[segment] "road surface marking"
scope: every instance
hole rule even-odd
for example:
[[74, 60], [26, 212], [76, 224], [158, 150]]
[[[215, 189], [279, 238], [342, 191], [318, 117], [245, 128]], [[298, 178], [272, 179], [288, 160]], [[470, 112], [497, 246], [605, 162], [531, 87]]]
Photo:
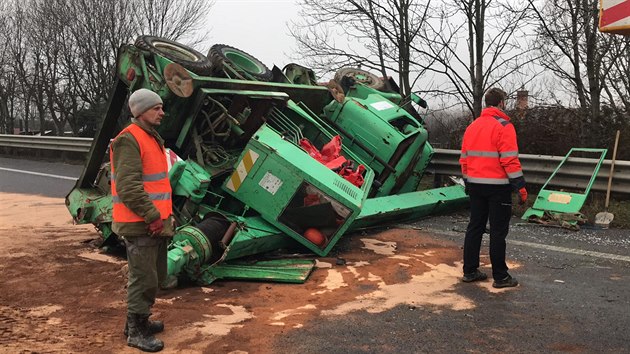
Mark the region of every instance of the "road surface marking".
[[[553, 251], [557, 252], [573, 254], [613, 260], [617, 260], [621, 261], [630, 262], [630, 256], [626, 256], [614, 254], [591, 251], [562, 247], [523, 241], [511, 240], [505, 240], [510, 244], [520, 245], [535, 248]], [[461, 232], [446, 231], [442, 230], [428, 228], [427, 231], [451, 235], [452, 236], [461, 236]]]
[[512, 240], [508, 240], [508, 243], [513, 244], [520, 245], [547, 250], [565, 253], [595, 257], [600, 258], [630, 262], [630, 257], [628, 256], [619, 255], [606, 253], [576, 249], [548, 245], [528, 242]]
[[3, 170], [13, 172], [28, 174], [36, 175], [40, 176], [49, 177], [68, 180], [76, 181], [78, 179], [75, 177], [71, 177], [58, 175], [42, 173], [37, 172], [20, 170], [0, 167], [0, 170]]

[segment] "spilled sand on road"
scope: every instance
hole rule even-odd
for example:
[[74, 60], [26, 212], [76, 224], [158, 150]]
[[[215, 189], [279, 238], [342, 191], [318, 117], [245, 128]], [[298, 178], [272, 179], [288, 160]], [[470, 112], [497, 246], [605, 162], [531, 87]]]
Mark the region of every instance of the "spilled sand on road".
[[0, 193], [0, 198], [2, 205], [0, 209], [0, 230], [18, 227], [65, 226], [72, 225], [72, 219], [66, 208], [64, 199], [60, 198], [54, 198], [21, 194], [5, 193]]
[[[277, 352], [274, 340], [293, 330], [305, 331], [322, 316], [332, 318], [356, 311], [379, 313], [398, 306], [425, 307], [433, 311], [468, 311], [476, 306], [472, 300], [458, 293], [461, 264], [461, 251], [459, 246], [422, 231], [406, 229], [392, 229], [380, 232], [342, 237], [333, 256], [318, 258], [318, 266], [304, 284], [282, 284], [223, 280], [201, 287], [192, 285], [160, 293], [153, 311], [154, 317], [165, 321], [166, 331], [157, 336], [166, 342], [164, 353], [270, 353]], [[0, 322], [0, 346], [11, 352], [30, 351], [64, 352], [109, 352], [132, 353], [137, 351], [127, 347], [122, 334], [126, 309], [126, 278], [120, 267], [125, 261], [122, 255], [104, 255], [91, 245], [100, 238], [91, 225], [73, 225], [62, 199], [14, 194], [0, 194], [3, 205], [0, 215], [0, 253], [9, 257], [0, 257], [0, 270], [4, 273], [0, 296], [0, 318], [7, 318], [10, 322]], [[489, 281], [475, 285], [481, 291], [494, 291]]]

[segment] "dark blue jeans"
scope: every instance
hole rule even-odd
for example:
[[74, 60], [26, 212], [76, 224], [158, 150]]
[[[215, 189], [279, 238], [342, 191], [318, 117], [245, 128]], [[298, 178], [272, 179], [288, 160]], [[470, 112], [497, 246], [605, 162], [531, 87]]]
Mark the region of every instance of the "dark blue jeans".
[[511, 185], [489, 185], [469, 183], [468, 188], [470, 200], [470, 221], [468, 225], [464, 243], [464, 264], [463, 268], [464, 274], [472, 273], [479, 268], [479, 256], [482, 239], [488, 220], [490, 224], [490, 258], [492, 265], [492, 273], [494, 280], [502, 280], [508, 276], [508, 267], [505, 261], [506, 237], [509, 231], [509, 224], [512, 212]]

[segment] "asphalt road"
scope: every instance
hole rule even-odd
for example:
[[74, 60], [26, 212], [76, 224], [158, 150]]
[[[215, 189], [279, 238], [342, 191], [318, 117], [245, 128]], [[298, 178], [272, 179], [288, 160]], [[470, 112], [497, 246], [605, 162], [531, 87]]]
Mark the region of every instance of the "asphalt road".
[[[510, 272], [522, 283], [517, 289], [493, 294], [482, 287], [461, 283], [453, 291], [473, 300], [477, 306], [470, 310], [452, 310], [435, 307], [398, 306], [390, 310], [378, 313], [359, 311], [332, 319], [326, 317], [299, 330], [289, 332], [279, 339], [278, 348], [286, 348], [285, 353], [458, 353], [466, 352], [493, 353], [513, 352], [518, 353], [558, 352], [585, 353], [630, 353], [630, 230], [603, 230], [583, 229], [577, 232], [522, 223], [515, 217], [508, 240], [508, 260], [521, 265]], [[79, 176], [83, 166], [0, 158], [0, 192], [38, 194], [54, 197], [64, 197], [74, 184], [73, 179]], [[429, 218], [414, 223], [395, 226], [415, 228], [428, 232], [437, 239], [452, 241], [455, 247], [462, 244], [467, 221], [466, 210], [461, 213]], [[487, 239], [484, 239], [483, 252], [487, 252]]]
[[[289, 349], [285, 352], [320, 353], [545, 353], [553, 352], [590, 353], [630, 353], [630, 230], [591, 230], [571, 231], [521, 223], [521, 219], [513, 218], [508, 243], [507, 258], [521, 266], [510, 271], [520, 281], [519, 287], [513, 290], [499, 293], [490, 293], [477, 286], [461, 283], [456, 287], [455, 292], [473, 300], [478, 307], [471, 310], [458, 311], [440, 308], [399, 306], [383, 313], [354, 312], [341, 320], [323, 320], [307, 330], [290, 333], [280, 340]], [[434, 238], [453, 241], [457, 245], [462, 245], [468, 215], [464, 212], [456, 214], [429, 218], [415, 223], [396, 226], [415, 228], [430, 232]], [[487, 234], [481, 251], [487, 253]]]
[[82, 171], [83, 166], [54, 162], [36, 161], [12, 158], [0, 157], [0, 192], [39, 195], [50, 197], [65, 197], [71, 190]]

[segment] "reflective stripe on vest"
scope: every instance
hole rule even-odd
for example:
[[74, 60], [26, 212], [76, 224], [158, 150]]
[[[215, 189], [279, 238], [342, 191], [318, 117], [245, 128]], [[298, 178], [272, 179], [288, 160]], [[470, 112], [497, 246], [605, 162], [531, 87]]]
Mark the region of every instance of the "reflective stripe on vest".
[[[120, 133], [116, 138], [122, 134], [126, 133], [130, 133], [137, 142], [140, 149], [140, 154], [142, 162], [142, 181], [144, 189], [159, 212], [161, 219], [167, 219], [172, 213], [171, 187], [168, 177], [168, 168], [165, 150], [153, 136], [136, 124], [131, 124]], [[111, 182], [113, 206], [113, 222], [144, 222], [144, 218], [136, 214], [127, 207], [119, 196], [116, 187], [116, 173], [114, 165], [115, 157], [113, 150], [110, 147], [111, 167]]]
[[505, 184], [510, 184], [509, 179], [496, 178], [492, 178], [472, 177], [467, 177], [467, 182], [483, 184], [492, 184], [496, 185]]

